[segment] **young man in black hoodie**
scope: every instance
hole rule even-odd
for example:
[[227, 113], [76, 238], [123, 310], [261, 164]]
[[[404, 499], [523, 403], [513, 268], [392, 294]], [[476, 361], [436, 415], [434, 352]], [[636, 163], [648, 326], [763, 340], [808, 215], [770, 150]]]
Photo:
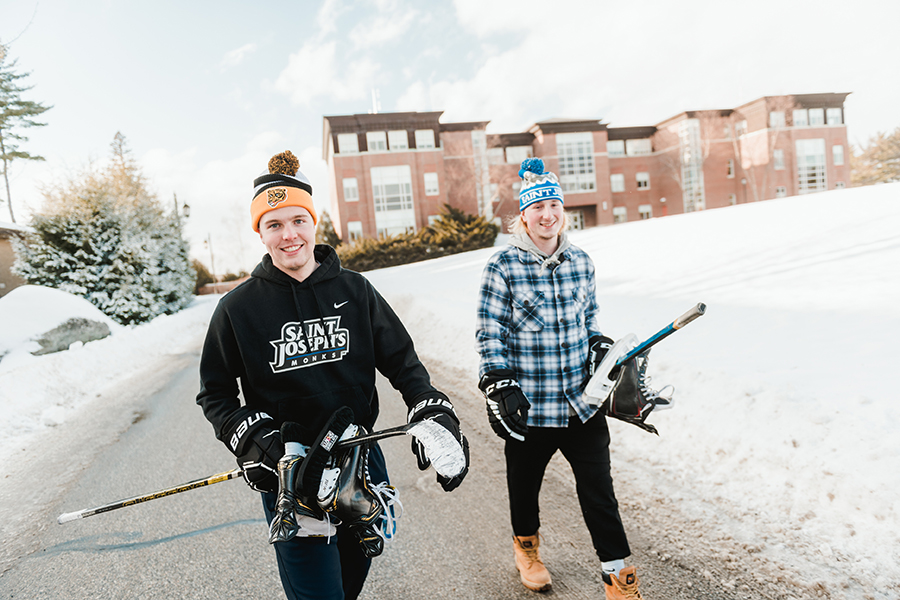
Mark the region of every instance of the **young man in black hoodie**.
[[[406, 329], [386, 301], [362, 275], [343, 269], [333, 247], [315, 244], [316, 213], [312, 200], [312, 187], [289, 150], [271, 158], [268, 174], [256, 178], [251, 211], [252, 225], [268, 251], [249, 279], [221, 299], [211, 319], [200, 363], [201, 390], [197, 398], [219, 439], [234, 453], [249, 485], [261, 493], [268, 522], [273, 520], [278, 489], [277, 462], [286, 453], [278, 431], [285, 421], [297, 423], [312, 441], [338, 408], [350, 407], [356, 424], [372, 431], [379, 410], [374, 371], [379, 370], [400, 393], [409, 409], [409, 422], [432, 418], [451, 432], [463, 448], [468, 463], [467, 441], [460, 431], [459, 421], [447, 396], [433, 388]], [[354, 537], [326, 516], [319, 521], [308, 518], [299, 536], [275, 545], [280, 575], [287, 598], [352, 599], [359, 595], [371, 564]], [[372, 484], [388, 482], [383, 454], [376, 444], [369, 451], [368, 469]], [[452, 491], [462, 482], [469, 465], [455, 478], [437, 477], [444, 491]], [[421, 446], [416, 453], [420, 470], [430, 466]]]

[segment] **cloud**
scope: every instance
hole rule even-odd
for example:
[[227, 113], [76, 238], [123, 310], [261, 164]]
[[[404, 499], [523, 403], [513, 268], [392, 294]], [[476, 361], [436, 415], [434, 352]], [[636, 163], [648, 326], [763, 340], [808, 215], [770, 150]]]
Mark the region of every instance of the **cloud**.
[[341, 15], [349, 10], [349, 7], [343, 6], [341, 0], [325, 0], [317, 15], [316, 21], [319, 29], [317, 38], [321, 39], [328, 35], [337, 31], [337, 20]]
[[208, 240], [212, 242], [217, 273], [251, 270], [264, 251], [257, 235], [251, 229], [249, 219], [249, 207], [253, 192], [252, 181], [265, 170], [269, 157], [284, 150], [285, 138], [280, 132], [267, 131], [258, 133], [235, 155], [225, 158], [206, 160], [195, 147], [174, 151], [163, 148], [151, 149], [141, 157], [140, 163], [144, 173], [153, 184], [163, 207], [167, 209], [173, 204], [172, 194], [176, 193], [179, 201], [191, 205], [191, 214], [185, 225], [185, 233], [191, 244], [191, 255], [210, 266]]
[[337, 46], [335, 41], [321, 43], [313, 41], [305, 44], [300, 50], [289, 57], [288, 64], [275, 81], [275, 89], [288, 95], [294, 104], [309, 105], [319, 97], [341, 101], [366, 99], [378, 78], [380, 66], [367, 55], [356, 60], [339, 62], [336, 55]]
[[375, 47], [390, 42], [402, 41], [403, 37], [418, 18], [418, 13], [414, 10], [406, 10], [401, 12], [393, 12], [388, 15], [382, 15], [370, 21], [365, 21], [356, 25], [351, 31], [349, 36], [352, 40], [356, 49], [365, 49]]
[[228, 68], [236, 66], [243, 62], [244, 58], [255, 51], [257, 47], [255, 43], [248, 43], [236, 49], [227, 52], [221, 61], [219, 66], [223, 71]]

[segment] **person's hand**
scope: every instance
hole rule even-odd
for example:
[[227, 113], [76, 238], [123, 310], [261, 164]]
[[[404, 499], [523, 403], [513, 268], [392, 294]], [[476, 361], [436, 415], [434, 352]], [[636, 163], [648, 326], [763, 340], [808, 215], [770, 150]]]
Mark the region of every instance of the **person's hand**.
[[242, 470], [244, 479], [252, 489], [262, 492], [277, 492], [278, 486], [277, 463], [284, 454], [284, 449], [279, 430], [274, 428], [275, 422], [269, 415], [261, 411], [248, 411], [232, 428], [231, 434], [227, 438], [229, 447], [237, 458], [237, 464]]
[[479, 387], [485, 396], [487, 413], [491, 427], [497, 435], [506, 440], [524, 441], [524, 436], [528, 433], [527, 417], [530, 404], [521, 389], [512, 371], [505, 369], [488, 372], [484, 375], [479, 383]]
[[[418, 395], [413, 401], [413, 406], [408, 417], [408, 423], [429, 419], [434, 421], [449, 431], [455, 440], [459, 443], [465, 457], [465, 466], [459, 474], [453, 477], [444, 477], [438, 473], [437, 481], [445, 491], [452, 491], [460, 485], [467, 474], [469, 467], [469, 447], [467, 439], [461, 432], [460, 423], [452, 404], [446, 395], [435, 390]], [[425, 470], [432, 464], [422, 443], [413, 437], [411, 448], [417, 460], [417, 465], [420, 470]]]

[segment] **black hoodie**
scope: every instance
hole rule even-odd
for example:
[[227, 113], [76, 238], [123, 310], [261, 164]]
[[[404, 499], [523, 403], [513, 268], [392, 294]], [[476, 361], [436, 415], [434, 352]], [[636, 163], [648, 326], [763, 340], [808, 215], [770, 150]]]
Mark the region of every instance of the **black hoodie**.
[[[276, 420], [275, 428], [285, 421], [295, 421], [311, 432], [316, 432], [339, 406], [348, 406], [354, 410], [355, 422], [372, 429], [378, 414], [378, 400], [375, 385], [375, 369], [382, 373], [402, 395], [408, 407], [419, 393], [433, 391], [428, 374], [417, 356], [410, 336], [392, 309], [366, 278], [355, 272], [343, 269], [333, 247], [317, 244], [314, 254], [319, 266], [303, 283], [278, 270], [267, 253], [249, 279], [221, 298], [210, 322], [200, 362], [201, 391], [196, 399], [222, 442], [241, 419], [254, 410], [263, 410]], [[243, 392], [244, 407], [238, 398]]]

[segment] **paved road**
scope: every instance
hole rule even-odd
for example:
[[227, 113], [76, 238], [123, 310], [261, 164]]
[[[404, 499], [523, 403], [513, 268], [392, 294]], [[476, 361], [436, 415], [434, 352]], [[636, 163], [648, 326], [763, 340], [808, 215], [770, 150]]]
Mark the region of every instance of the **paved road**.
[[[166, 371], [138, 377], [130, 387], [132, 395], [118, 402], [107, 398], [93, 425], [83, 422], [79, 430], [58, 436], [48, 462], [49, 483], [39, 470], [15, 474], [16, 493], [3, 496], [7, 513], [25, 497], [35, 498], [28, 523], [9, 524], [4, 531], [4, 571], [0, 577], [0, 598], [88, 600], [135, 598], [283, 598], [258, 498], [239, 479], [58, 526], [54, 520], [59, 514], [149, 492], [233, 468], [233, 459], [218, 441], [193, 400], [198, 388], [196, 353], [174, 358]], [[399, 487], [404, 508], [398, 537], [375, 562], [362, 598], [423, 599], [535, 599], [535, 595], [521, 586], [513, 566], [501, 442], [489, 431], [480, 398], [470, 376], [439, 365], [429, 365], [436, 384], [455, 400], [471, 445], [472, 469], [464, 484], [453, 494], [444, 493], [434, 481], [434, 472], [419, 473], [405, 437], [383, 441], [394, 485]], [[690, 543], [699, 525], [683, 519], [673, 523], [672, 510], [661, 503], [648, 512], [640, 501], [624, 500], [623, 511], [647, 600], [752, 599], [780, 597], [757, 581], [745, 557], [722, 540], [710, 547]], [[581, 518], [568, 465], [555, 458], [548, 472], [542, 497], [544, 557], [554, 576], [554, 589], [543, 597], [582, 599], [603, 597], [598, 564]], [[406, 412], [396, 393], [383, 382], [379, 385], [383, 408], [379, 429], [402, 423]], [[641, 477], [638, 465], [615, 471], [620, 499], [639, 494], [627, 480]]]

